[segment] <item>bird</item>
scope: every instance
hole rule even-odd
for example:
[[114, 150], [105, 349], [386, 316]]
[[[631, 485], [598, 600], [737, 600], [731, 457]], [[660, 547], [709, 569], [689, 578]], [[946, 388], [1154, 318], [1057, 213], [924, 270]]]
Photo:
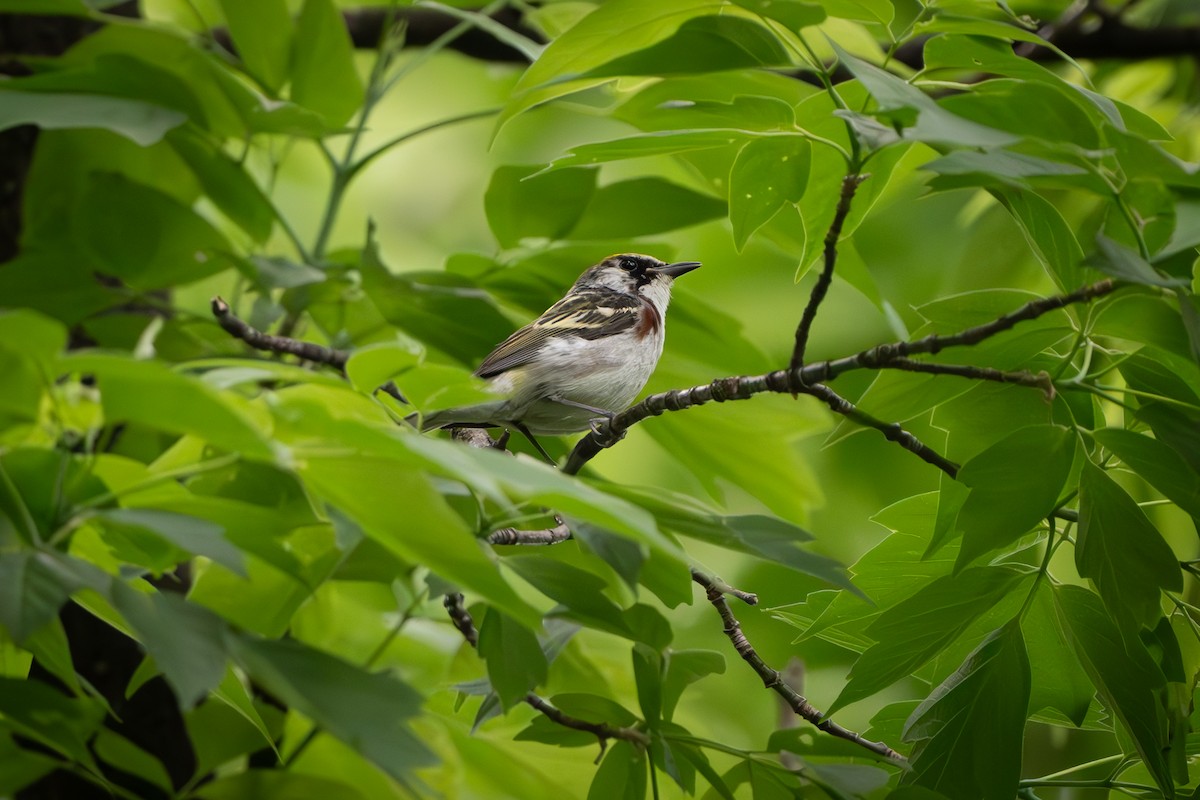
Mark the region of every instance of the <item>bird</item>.
[[512, 427], [529, 439], [543, 457], [554, 463], [534, 436], [571, 434], [593, 428], [601, 420], [609, 420], [629, 406], [646, 385], [662, 353], [665, 336], [665, 316], [675, 279], [702, 266], [696, 261], [667, 263], [646, 254], [627, 253], [609, 256], [583, 272], [561, 300], [499, 344], [480, 364], [473, 374], [488, 381], [488, 389], [498, 395], [497, 400], [433, 411], [420, 419], [420, 430], [465, 427]]

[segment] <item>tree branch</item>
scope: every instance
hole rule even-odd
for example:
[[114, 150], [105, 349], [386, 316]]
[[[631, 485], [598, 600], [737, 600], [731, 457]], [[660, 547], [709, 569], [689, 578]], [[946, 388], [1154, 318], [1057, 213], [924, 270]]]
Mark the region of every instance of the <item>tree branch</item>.
[[1013, 371], [1003, 371], [988, 367], [954, 364], [943, 364], [919, 361], [901, 357], [884, 364], [885, 368], [939, 375], [948, 375], [977, 380], [1006, 383], [1041, 389], [1048, 400], [1052, 400], [1056, 394], [1052, 377], [1045, 370], [1035, 374], [1027, 370]]
[[551, 528], [539, 530], [519, 530], [511, 527], [498, 529], [489, 534], [485, 539], [489, 544], [498, 545], [538, 545], [542, 546], [557, 544], [572, 538], [571, 530], [561, 517], [556, 515], [555, 519], [557, 524]]
[[780, 673], [766, 664], [745, 636], [725, 597], [720, 584], [712, 578], [694, 569], [692, 575], [694, 581], [705, 589], [707, 598], [717, 611], [724, 625], [724, 632], [739, 655], [762, 679], [765, 687], [770, 689], [780, 696], [796, 714], [826, 733], [851, 742], [881, 757], [900, 763], [906, 763], [906, 758], [884, 743], [867, 740], [860, 734], [849, 730], [827, 718], [801, 695], [784, 682]]
[[812, 386], [829, 381], [841, 374], [859, 369], [882, 369], [898, 359], [917, 354], [935, 354], [952, 346], [971, 346], [1010, 329], [1020, 322], [1031, 320], [1074, 303], [1086, 302], [1112, 292], [1118, 286], [1112, 279], [1105, 279], [1070, 293], [1034, 300], [990, 322], [950, 334], [933, 334], [918, 340], [880, 345], [843, 358], [812, 363], [789, 370], [778, 370], [760, 375], [724, 377], [705, 384], [653, 394], [618, 415], [610, 422], [600, 421], [596, 430], [582, 437], [569, 457], [563, 472], [574, 474], [601, 451], [619, 441], [630, 427], [650, 417], [707, 403], [747, 399], [758, 393], [812, 393]]
[[338, 350], [284, 336], [277, 336], [261, 332], [239, 318], [233, 315], [227, 303], [220, 297], [214, 297], [211, 302], [212, 313], [225, 331], [256, 349], [269, 352], [294, 355], [311, 362], [326, 364], [343, 372], [350, 353]]
[[[535, 693], [529, 692], [521, 700], [558, 724], [571, 729], [586, 732], [596, 736], [600, 744], [600, 755], [596, 758], [597, 764], [603, 755], [608, 739], [618, 739], [629, 741], [641, 747], [649, 747], [650, 737], [642, 731], [632, 728], [614, 726], [607, 723], [594, 723], [579, 719], [566, 714]], [[464, 599], [462, 593], [450, 593], [444, 596], [443, 603], [454, 626], [474, 649], [478, 647], [478, 632], [471, 616], [463, 604]]]
[[854, 171], [843, 177], [839, 199], [833, 219], [824, 239], [824, 263], [822, 271], [813, 288], [795, 333], [795, 343], [788, 369], [794, 370], [804, 362], [805, 351], [812, 326], [819, 306], [825, 297], [831, 284], [838, 253], [837, 247], [845, 220], [849, 213], [854, 195], [858, 187], [867, 177]]

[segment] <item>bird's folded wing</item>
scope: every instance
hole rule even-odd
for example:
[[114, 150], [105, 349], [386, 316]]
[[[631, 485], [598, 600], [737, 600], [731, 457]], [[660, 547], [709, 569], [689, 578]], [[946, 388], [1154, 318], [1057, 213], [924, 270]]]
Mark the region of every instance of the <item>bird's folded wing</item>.
[[514, 333], [498, 346], [482, 362], [475, 374], [486, 379], [530, 362], [546, 342], [554, 337], [571, 336], [592, 340], [619, 333], [636, 325], [643, 310], [643, 300], [615, 291], [586, 291], [572, 293], [547, 310], [541, 317]]

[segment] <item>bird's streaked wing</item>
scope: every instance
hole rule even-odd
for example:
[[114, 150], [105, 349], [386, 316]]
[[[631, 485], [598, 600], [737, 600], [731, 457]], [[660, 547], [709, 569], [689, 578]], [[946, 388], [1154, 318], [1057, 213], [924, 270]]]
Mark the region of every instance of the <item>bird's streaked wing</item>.
[[482, 378], [489, 378], [529, 362], [547, 341], [554, 337], [571, 336], [592, 340], [624, 331], [637, 325], [644, 303], [635, 297], [614, 291], [580, 291], [571, 294], [559, 301], [535, 321], [515, 332], [489, 354], [474, 373]]

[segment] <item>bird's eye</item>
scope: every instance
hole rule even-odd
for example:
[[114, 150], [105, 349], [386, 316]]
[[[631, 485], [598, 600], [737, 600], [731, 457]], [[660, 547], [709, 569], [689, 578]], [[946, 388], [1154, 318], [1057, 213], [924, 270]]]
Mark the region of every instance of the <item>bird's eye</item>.
[[622, 258], [620, 261], [620, 268], [631, 272], [637, 269], [637, 263], [634, 259], [628, 258]]

